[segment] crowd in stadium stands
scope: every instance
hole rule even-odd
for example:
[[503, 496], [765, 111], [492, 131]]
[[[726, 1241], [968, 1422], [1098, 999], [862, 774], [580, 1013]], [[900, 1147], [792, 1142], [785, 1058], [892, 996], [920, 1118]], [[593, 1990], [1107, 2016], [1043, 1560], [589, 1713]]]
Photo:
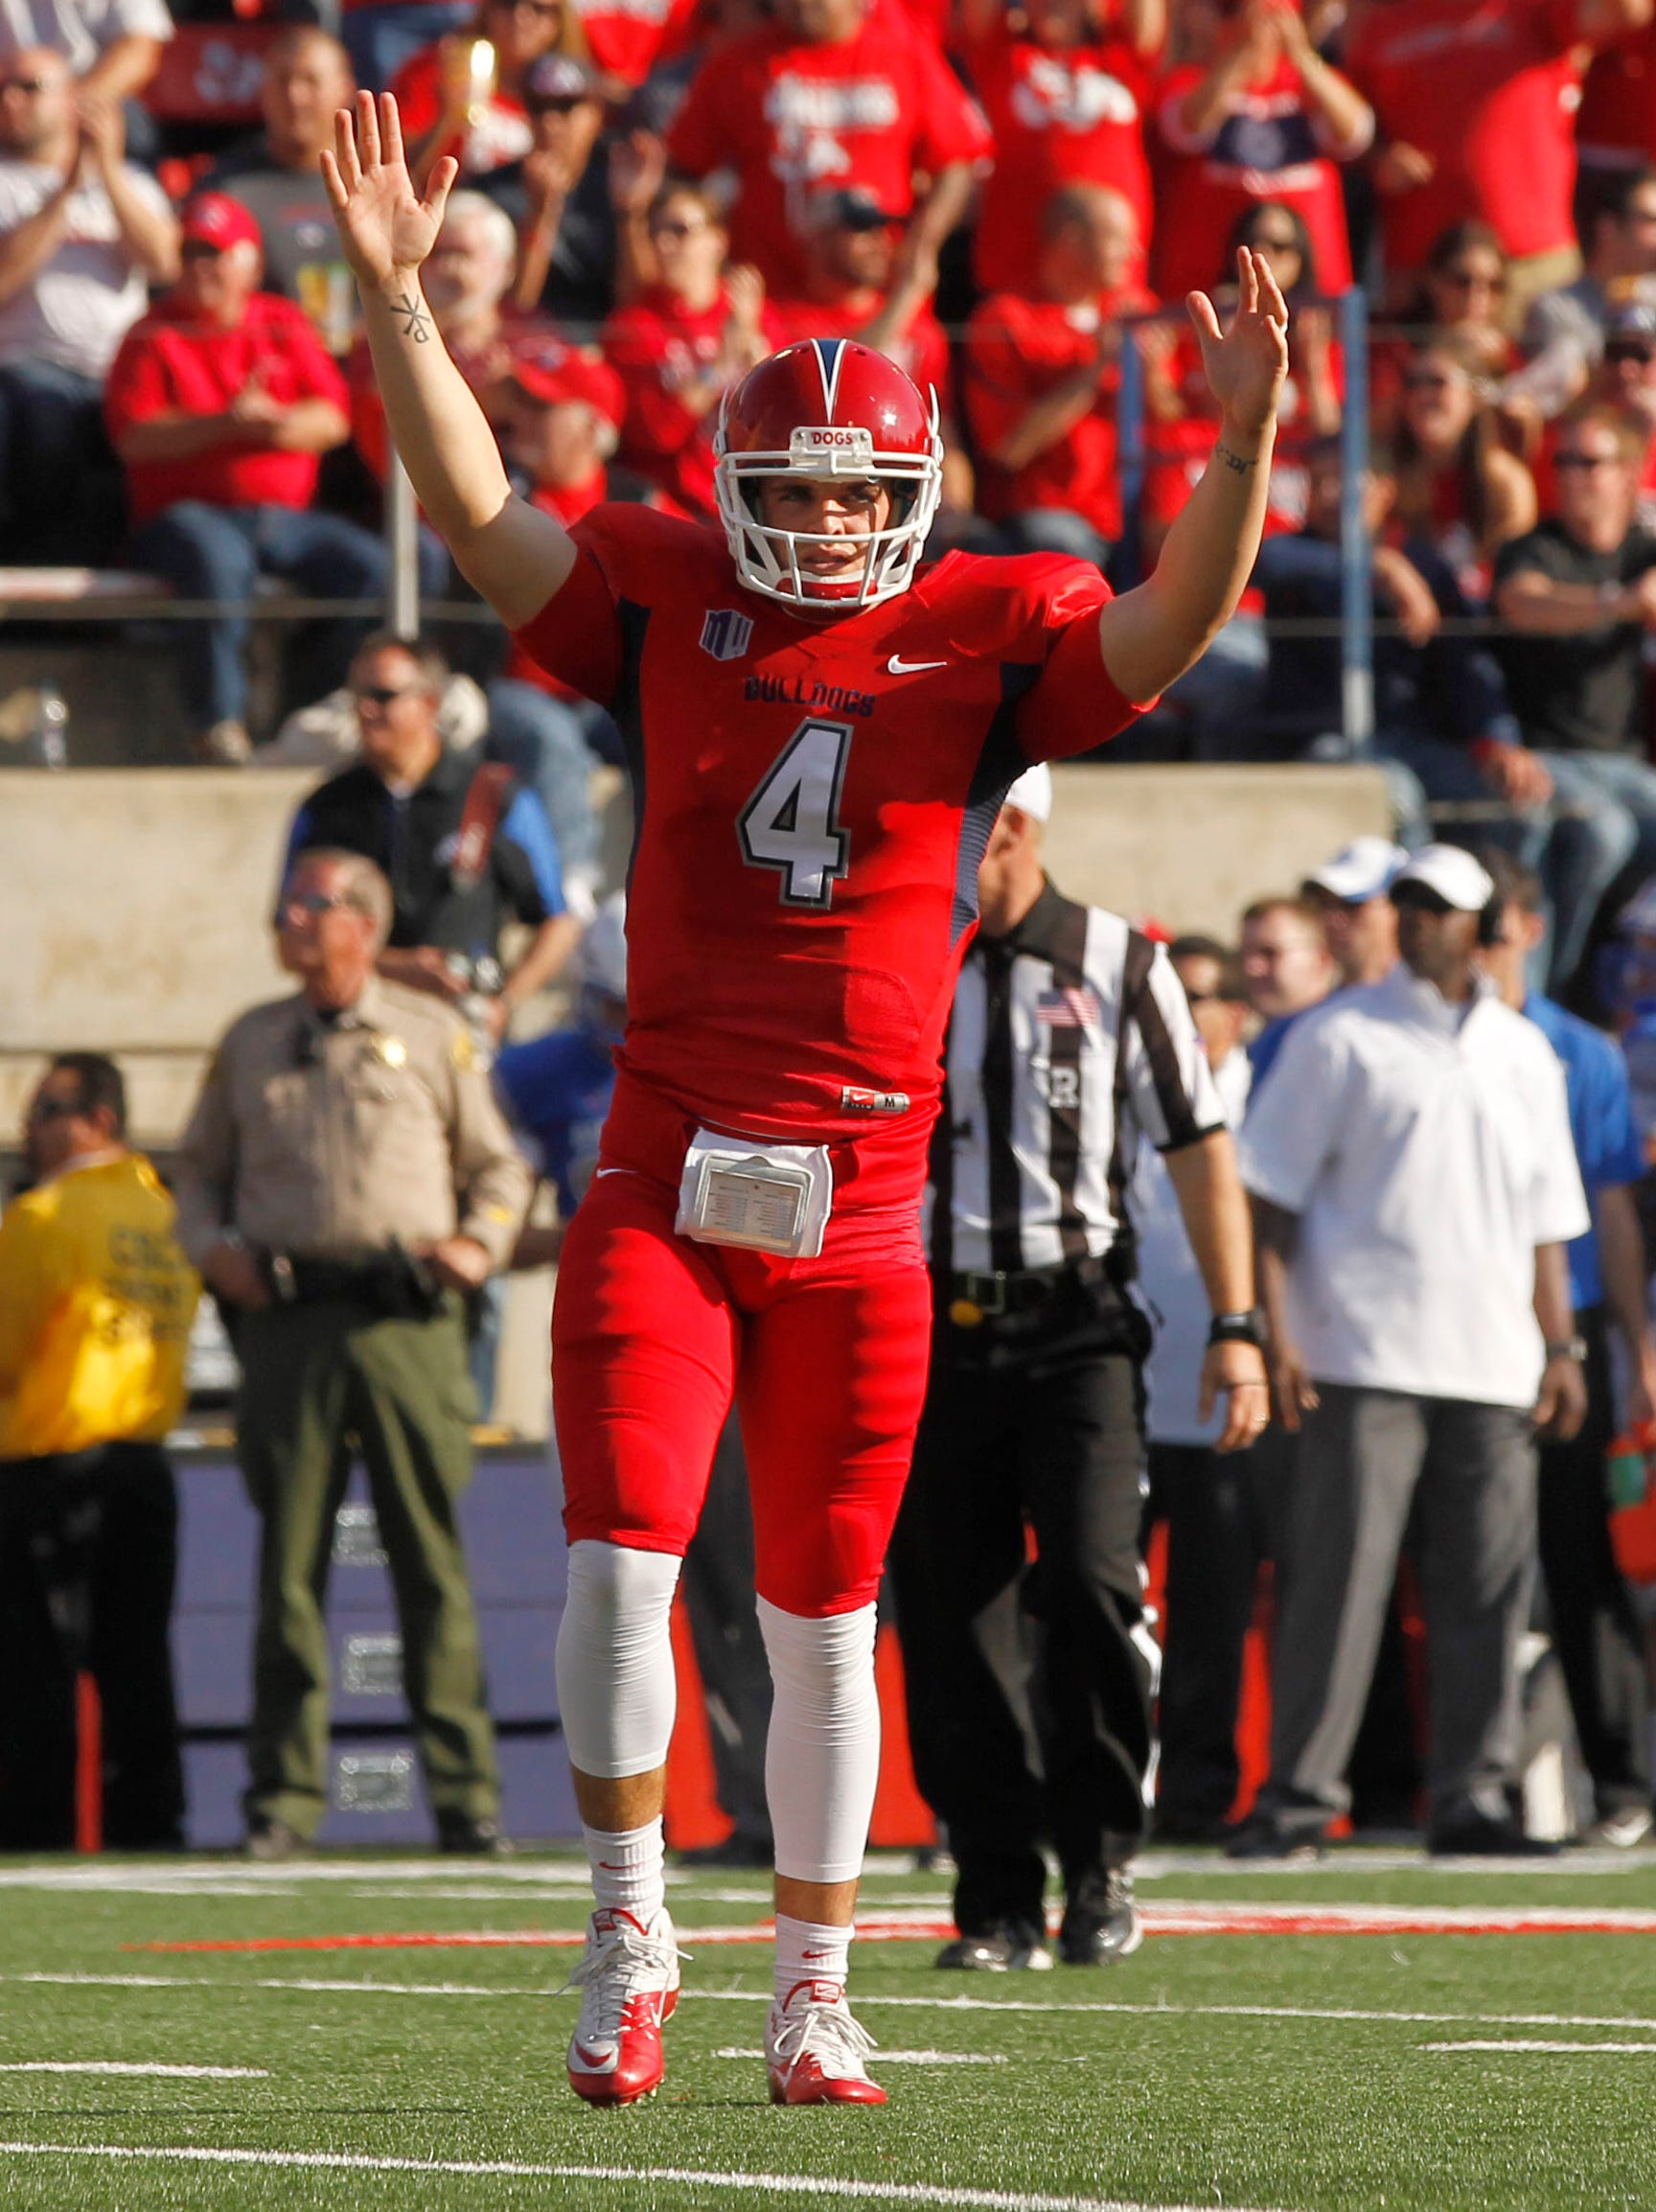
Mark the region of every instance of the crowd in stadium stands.
[[[1131, 741], [1141, 758], [1346, 758], [1340, 642], [1342, 434], [1349, 369], [1368, 398], [1369, 465], [1360, 494], [1374, 550], [1375, 734], [1404, 843], [1491, 827], [1545, 882], [1555, 981], [1578, 968], [1608, 887], [1629, 864], [1656, 864], [1646, 647], [1656, 611], [1656, 8], [1636, 0], [346, 0], [342, 35], [239, 1], [233, 34], [260, 59], [256, 102], [181, 103], [166, 73], [174, 28], [157, 0], [16, 0], [0, 26], [0, 562], [137, 567], [210, 616], [179, 623], [181, 683], [199, 758], [257, 761], [270, 716], [248, 705], [246, 605], [264, 576], [304, 600], [354, 603], [290, 636], [283, 706], [307, 705], [335, 686], [383, 591], [384, 429], [316, 162], [354, 83], [396, 90], [417, 177], [451, 151], [462, 174], [428, 277], [431, 308], [527, 490], [567, 521], [605, 496], [711, 518], [711, 442], [722, 394], [765, 352], [804, 335], [859, 336], [936, 388], [950, 460], [932, 549], [1058, 550], [1139, 577], [1207, 463], [1214, 428], [1182, 295], [1200, 286], [1225, 300], [1238, 244], [1266, 254], [1294, 309], [1290, 379], [1256, 588], [1204, 661]], [[546, 794], [610, 743], [608, 730], [471, 625], [460, 657], [488, 691], [499, 746]], [[428, 535], [420, 561], [428, 600], [470, 597]], [[1366, 369], [1356, 369], [1338, 299], [1359, 284], [1368, 310]], [[1128, 384], [1138, 394], [1131, 470], [1120, 417]]]

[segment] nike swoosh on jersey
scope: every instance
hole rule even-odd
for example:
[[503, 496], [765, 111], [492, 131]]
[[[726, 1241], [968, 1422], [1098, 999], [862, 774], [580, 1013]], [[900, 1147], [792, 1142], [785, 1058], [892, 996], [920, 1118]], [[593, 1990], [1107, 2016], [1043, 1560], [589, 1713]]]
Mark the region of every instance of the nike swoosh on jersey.
[[900, 656], [894, 655], [887, 659], [887, 671], [893, 675], [904, 675], [944, 668], [949, 664], [945, 659], [922, 662], [906, 661]]

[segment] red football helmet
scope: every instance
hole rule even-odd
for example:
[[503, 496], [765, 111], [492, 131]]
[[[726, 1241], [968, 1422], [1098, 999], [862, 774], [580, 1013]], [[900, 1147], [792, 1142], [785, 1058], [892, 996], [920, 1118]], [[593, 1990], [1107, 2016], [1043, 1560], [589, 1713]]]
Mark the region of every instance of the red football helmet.
[[[796, 342], [760, 363], [724, 400], [714, 443], [716, 497], [733, 559], [747, 586], [786, 605], [871, 606], [906, 590], [911, 582], [940, 497], [942, 450], [935, 392], [924, 397], [909, 378], [884, 355], [852, 341], [829, 338]], [[891, 521], [869, 537], [861, 573], [831, 579], [815, 576], [800, 566], [799, 548], [821, 544], [843, 546], [844, 538], [775, 528], [761, 522], [756, 498], [759, 478], [775, 477], [883, 479], [892, 498]]]

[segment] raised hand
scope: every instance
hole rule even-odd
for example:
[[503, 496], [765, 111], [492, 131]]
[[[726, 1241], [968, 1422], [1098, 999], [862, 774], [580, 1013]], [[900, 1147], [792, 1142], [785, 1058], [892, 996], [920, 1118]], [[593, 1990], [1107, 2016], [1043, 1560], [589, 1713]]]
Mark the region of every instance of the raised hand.
[[1200, 345], [1208, 383], [1227, 422], [1239, 432], [1255, 437], [1273, 421], [1288, 362], [1286, 303], [1264, 256], [1244, 247], [1237, 252], [1238, 300], [1229, 330], [1222, 330], [1212, 300], [1204, 291], [1187, 294], [1186, 305]]
[[335, 147], [320, 155], [321, 168], [347, 260], [364, 290], [387, 288], [398, 279], [407, 280], [411, 336], [429, 334], [429, 318], [418, 301], [412, 279], [436, 243], [448, 196], [459, 171], [457, 162], [447, 156], [436, 165], [424, 199], [416, 194], [405, 163], [398, 106], [393, 95], [357, 93], [354, 112], [343, 108], [335, 116]]

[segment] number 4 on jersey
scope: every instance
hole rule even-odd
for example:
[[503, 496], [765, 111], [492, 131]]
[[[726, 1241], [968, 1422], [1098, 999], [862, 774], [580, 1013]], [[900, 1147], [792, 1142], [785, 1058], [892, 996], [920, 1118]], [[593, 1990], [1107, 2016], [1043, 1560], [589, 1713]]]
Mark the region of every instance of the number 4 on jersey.
[[742, 815], [737, 828], [747, 864], [780, 870], [779, 897], [784, 904], [824, 910], [831, 904], [834, 883], [847, 875], [850, 838], [837, 818], [852, 731], [848, 725], [813, 718], [800, 725]]

